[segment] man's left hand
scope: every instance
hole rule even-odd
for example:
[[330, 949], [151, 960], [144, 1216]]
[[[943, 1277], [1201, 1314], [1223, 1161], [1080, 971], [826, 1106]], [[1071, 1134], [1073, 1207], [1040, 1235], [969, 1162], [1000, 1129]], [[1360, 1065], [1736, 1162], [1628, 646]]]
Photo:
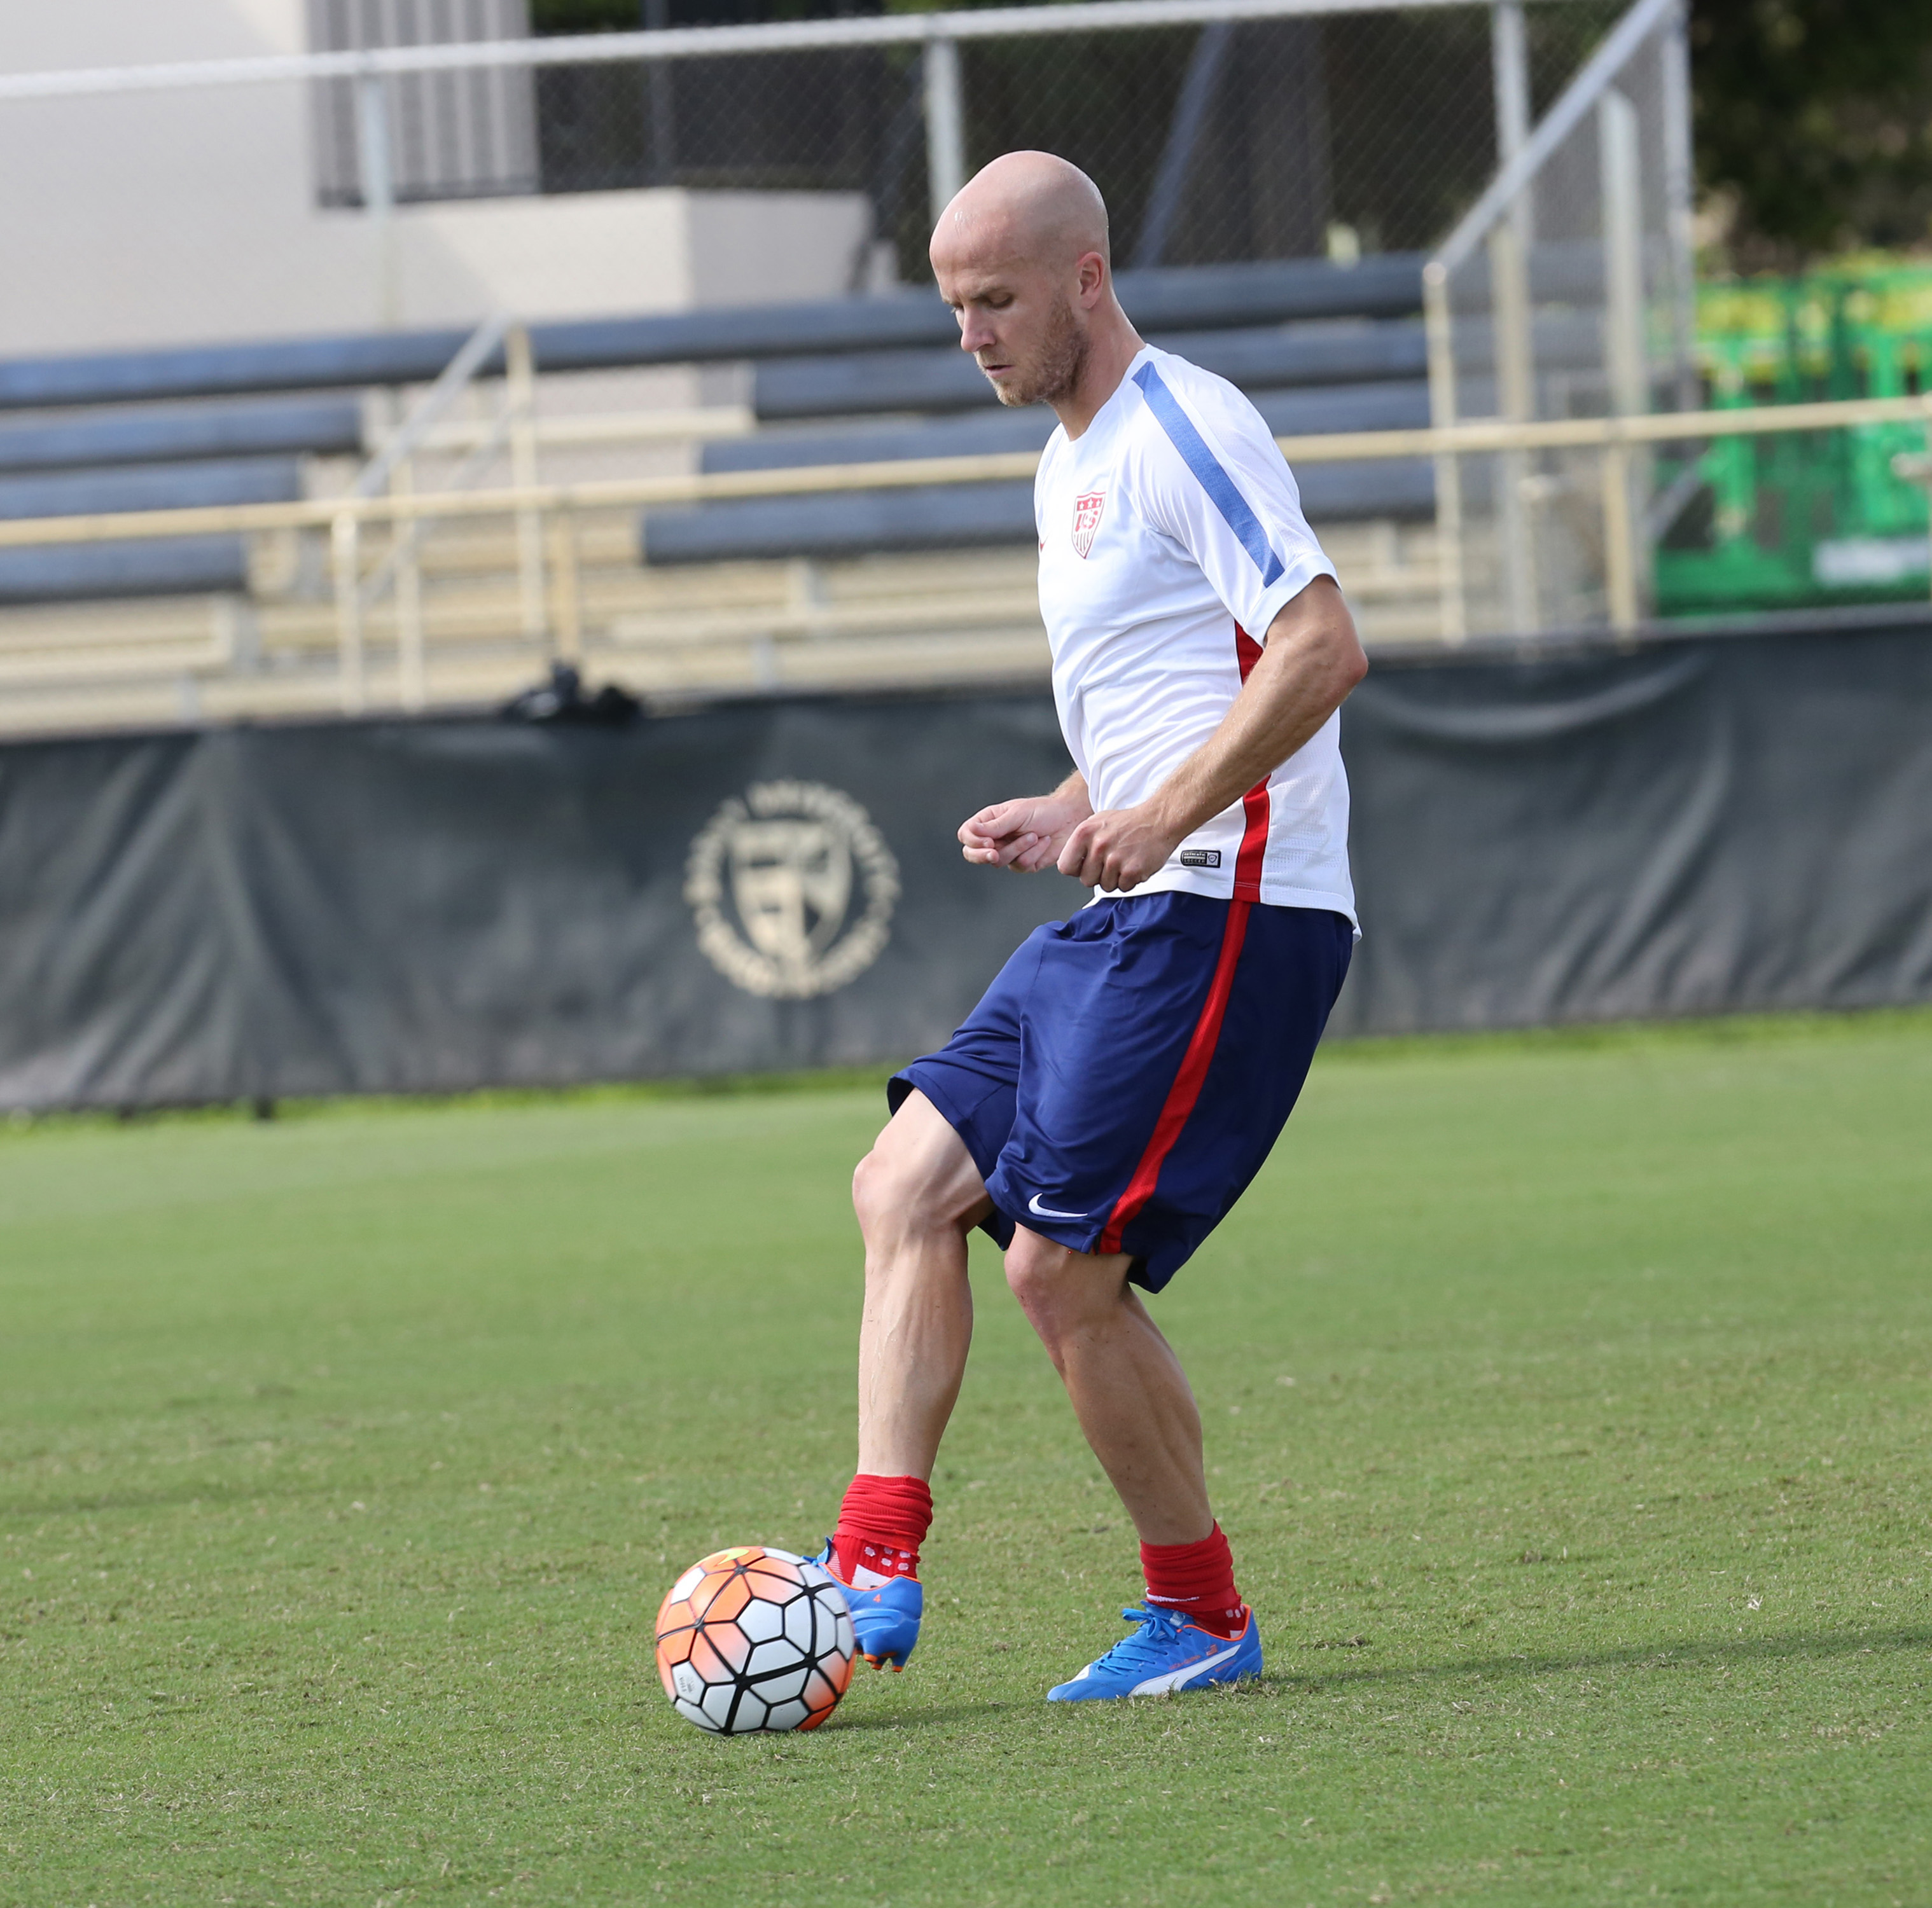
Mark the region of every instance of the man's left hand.
[[1098, 812], [1079, 823], [1072, 831], [1058, 856], [1059, 872], [1101, 891], [1120, 891], [1136, 887], [1163, 867], [1186, 831], [1175, 830], [1157, 813], [1153, 802], [1132, 807]]

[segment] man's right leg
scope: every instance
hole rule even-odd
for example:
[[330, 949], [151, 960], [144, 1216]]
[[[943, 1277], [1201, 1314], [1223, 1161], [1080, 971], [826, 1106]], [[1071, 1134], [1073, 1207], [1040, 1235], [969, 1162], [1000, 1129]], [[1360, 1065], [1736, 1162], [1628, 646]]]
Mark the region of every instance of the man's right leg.
[[928, 1478], [962, 1379], [973, 1327], [966, 1236], [992, 1208], [967, 1146], [930, 1101], [916, 1090], [908, 1095], [854, 1176], [854, 1200], [866, 1248], [866, 1289], [859, 1352], [859, 1468], [843, 1502], [826, 1562], [847, 1586], [860, 1651], [872, 1663], [902, 1668], [916, 1638], [923, 1595], [917, 1580], [918, 1550], [931, 1521]]
[[974, 1314], [968, 1272], [967, 1236], [992, 1209], [976, 1165], [958, 1133], [925, 1095], [915, 1089], [904, 1100], [854, 1174], [854, 1202], [865, 1245], [865, 1298], [859, 1348], [859, 1469], [862, 1474], [929, 1478], [940, 1441], [958, 1395], [970, 1344]]

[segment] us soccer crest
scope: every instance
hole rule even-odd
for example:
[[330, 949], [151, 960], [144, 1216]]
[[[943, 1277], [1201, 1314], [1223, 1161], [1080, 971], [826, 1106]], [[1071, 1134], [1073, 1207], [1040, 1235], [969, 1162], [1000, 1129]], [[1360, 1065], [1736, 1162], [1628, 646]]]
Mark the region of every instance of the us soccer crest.
[[1096, 492], [1080, 495], [1076, 498], [1072, 541], [1076, 553], [1083, 559], [1088, 556], [1097, 533], [1105, 505], [1105, 493]]

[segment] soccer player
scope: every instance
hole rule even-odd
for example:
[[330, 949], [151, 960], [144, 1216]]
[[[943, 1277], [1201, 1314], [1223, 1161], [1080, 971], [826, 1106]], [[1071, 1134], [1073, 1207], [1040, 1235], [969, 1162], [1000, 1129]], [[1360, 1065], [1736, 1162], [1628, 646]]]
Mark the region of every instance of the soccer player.
[[1198, 1688], [1258, 1673], [1261, 1642], [1208, 1499], [1199, 1415], [1183, 1370], [1136, 1289], [1160, 1292], [1229, 1209], [1266, 1158], [1292, 1108], [1347, 968], [1355, 933], [1336, 710], [1366, 665], [1332, 569], [1304, 520], [1294, 480], [1258, 413], [1231, 385], [1141, 340], [1114, 297], [1104, 202], [1084, 174], [1052, 154], [1019, 151], [995, 160], [967, 184], [940, 217], [930, 257], [969, 351], [1005, 405], [1050, 403], [1060, 418], [1035, 482], [1041, 599], [1057, 705], [1076, 771], [1057, 790], [984, 808], [958, 831], [967, 861], [1023, 873], [1054, 867], [1096, 891], [1090, 906], [1030, 935], [944, 1050], [914, 1062], [890, 1083], [890, 1120], [854, 1177], [866, 1272], [860, 1347], [858, 1468], [821, 1560], [848, 1588], [861, 1653], [900, 1670], [916, 1643], [922, 1604], [917, 1556], [932, 1516], [928, 1481], [962, 1382], [972, 1326], [966, 1239], [981, 1227], [1004, 1247], [1007, 1280], [1064, 1381], [1082, 1430], [1138, 1531], [1147, 1592], [1132, 1633], [1049, 1695], [1069, 1701]]

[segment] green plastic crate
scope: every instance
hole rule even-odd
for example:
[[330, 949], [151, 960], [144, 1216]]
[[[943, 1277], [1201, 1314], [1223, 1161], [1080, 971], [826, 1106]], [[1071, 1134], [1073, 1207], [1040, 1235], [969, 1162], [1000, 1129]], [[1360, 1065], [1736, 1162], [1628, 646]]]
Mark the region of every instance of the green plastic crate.
[[[1926, 487], [1894, 475], [1893, 457], [1925, 452], [1927, 432], [1913, 424], [1717, 439], [1694, 460], [1699, 483], [1654, 552], [1658, 607], [1664, 616], [1922, 598], [1932, 591], [1932, 554]], [[1911, 394], [1932, 386], [1932, 269], [1881, 265], [1839, 268], [1791, 280], [1763, 279], [1699, 288], [1697, 349], [1709, 403], [1718, 409]], [[1660, 495], [1685, 475], [1684, 466], [1660, 457], [1656, 475]]]

